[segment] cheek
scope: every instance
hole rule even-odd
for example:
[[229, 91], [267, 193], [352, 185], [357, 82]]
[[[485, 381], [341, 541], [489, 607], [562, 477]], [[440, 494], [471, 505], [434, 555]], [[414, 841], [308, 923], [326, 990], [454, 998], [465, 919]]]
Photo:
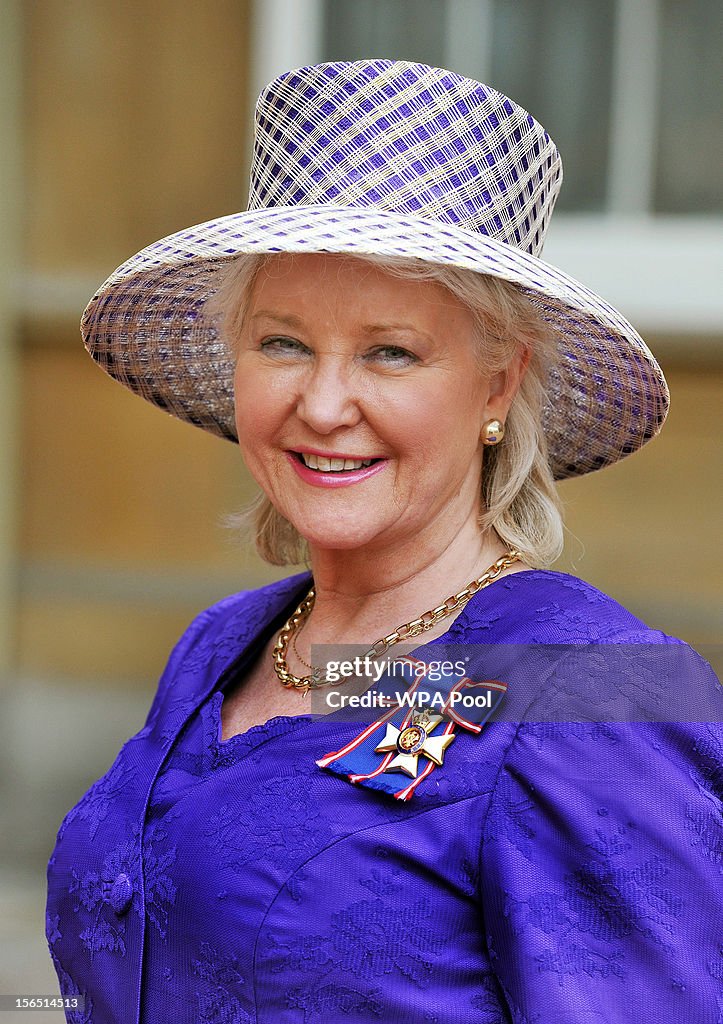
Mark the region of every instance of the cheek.
[[274, 386], [276, 382], [268, 379], [267, 375], [260, 372], [246, 361], [239, 360], [235, 376], [234, 387], [235, 419], [239, 435], [248, 438], [252, 436], [265, 435], [284, 417], [286, 401], [283, 389]]
[[236, 384], [234, 396], [236, 425], [263, 421], [265, 408], [269, 404], [259, 401], [259, 391], [249, 386], [245, 382]]
[[443, 447], [449, 459], [454, 460], [455, 454], [466, 458], [477, 449], [488, 391], [485, 380], [477, 380], [477, 374], [471, 373], [465, 376], [454, 375], [447, 378], [443, 386], [417, 391], [409, 420], [423, 445], [426, 441], [433, 451]]
[[237, 379], [235, 390], [235, 422], [237, 431], [239, 448], [245, 463], [259, 483], [259, 474], [263, 472], [263, 467], [267, 460], [264, 455], [274, 428], [269, 418], [271, 411], [269, 404], [264, 398], [263, 391], [248, 380]]

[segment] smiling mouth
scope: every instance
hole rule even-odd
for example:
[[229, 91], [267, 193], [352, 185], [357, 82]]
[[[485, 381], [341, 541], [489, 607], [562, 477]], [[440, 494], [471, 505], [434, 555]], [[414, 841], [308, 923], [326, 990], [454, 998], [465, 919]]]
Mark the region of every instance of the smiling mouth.
[[310, 453], [294, 452], [290, 453], [300, 462], [308, 468], [317, 471], [328, 473], [338, 473], [364, 469], [382, 460], [378, 458], [359, 459], [332, 457], [327, 457]]

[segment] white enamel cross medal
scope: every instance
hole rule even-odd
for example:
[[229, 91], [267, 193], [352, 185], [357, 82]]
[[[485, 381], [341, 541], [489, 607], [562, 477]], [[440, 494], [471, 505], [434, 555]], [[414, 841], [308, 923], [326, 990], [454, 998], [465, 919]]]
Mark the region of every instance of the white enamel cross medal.
[[455, 738], [453, 732], [434, 736], [430, 735], [442, 720], [442, 716], [431, 712], [429, 708], [423, 708], [419, 711], [413, 713], [411, 722], [401, 729], [387, 722], [385, 738], [376, 747], [374, 752], [385, 753], [397, 751], [397, 755], [384, 768], [384, 772], [397, 771], [403, 772], [412, 778], [417, 777], [419, 755], [423, 755], [440, 767], [443, 763], [444, 753]]

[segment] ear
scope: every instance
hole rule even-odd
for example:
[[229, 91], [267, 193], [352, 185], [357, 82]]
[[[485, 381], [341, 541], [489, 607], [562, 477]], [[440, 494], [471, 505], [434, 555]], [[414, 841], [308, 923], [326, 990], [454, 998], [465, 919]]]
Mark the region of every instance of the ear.
[[531, 350], [528, 346], [519, 350], [504, 369], [495, 374], [490, 378], [488, 400], [485, 407], [485, 418], [493, 418], [504, 422], [526, 372], [531, 358]]

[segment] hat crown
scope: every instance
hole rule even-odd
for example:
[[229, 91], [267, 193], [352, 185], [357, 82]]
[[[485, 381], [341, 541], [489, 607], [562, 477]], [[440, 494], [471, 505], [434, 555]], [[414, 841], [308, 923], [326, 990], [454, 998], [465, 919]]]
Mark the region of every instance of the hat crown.
[[448, 71], [406, 61], [374, 60], [325, 63], [289, 72], [272, 81], [260, 95], [256, 109], [256, 128], [248, 209], [303, 206], [369, 207], [435, 221], [485, 235], [538, 257], [562, 180], [562, 164], [557, 148], [543, 127], [525, 110], [494, 89]]

